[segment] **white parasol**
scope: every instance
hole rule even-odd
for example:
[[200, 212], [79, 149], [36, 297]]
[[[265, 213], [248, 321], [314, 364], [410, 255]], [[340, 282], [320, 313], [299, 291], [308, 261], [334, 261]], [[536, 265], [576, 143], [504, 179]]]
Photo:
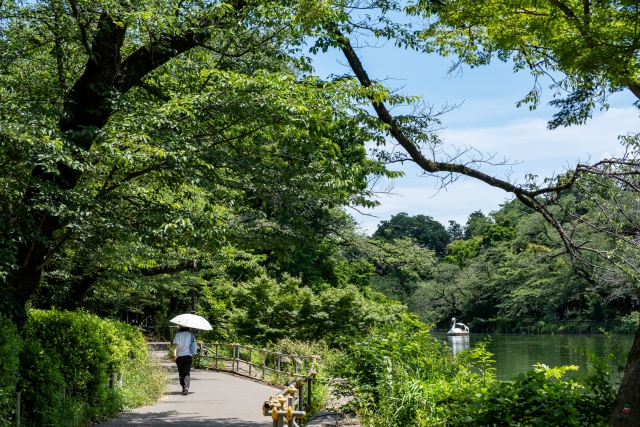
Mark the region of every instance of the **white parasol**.
[[200, 316], [193, 314], [182, 314], [177, 316], [170, 320], [170, 322], [186, 327], [203, 330], [211, 330], [213, 329], [209, 322], [204, 318]]

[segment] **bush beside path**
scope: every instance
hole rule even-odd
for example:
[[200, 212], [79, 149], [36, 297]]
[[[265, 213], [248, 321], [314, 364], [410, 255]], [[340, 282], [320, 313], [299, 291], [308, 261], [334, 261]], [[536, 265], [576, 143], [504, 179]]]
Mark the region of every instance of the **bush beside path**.
[[14, 425], [17, 390], [21, 392], [21, 427], [85, 427], [88, 423], [107, 419], [123, 411], [153, 403], [160, 398], [168, 381], [166, 371], [149, 358], [146, 343], [139, 329], [122, 323], [109, 320], [81, 311], [75, 312], [52, 310], [31, 310], [21, 331], [7, 318], [0, 315], [0, 427]]

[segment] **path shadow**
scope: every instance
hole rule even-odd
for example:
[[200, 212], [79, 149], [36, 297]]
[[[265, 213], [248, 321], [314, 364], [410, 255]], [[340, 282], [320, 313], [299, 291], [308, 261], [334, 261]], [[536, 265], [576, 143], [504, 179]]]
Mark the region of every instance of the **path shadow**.
[[120, 417], [104, 423], [105, 427], [126, 427], [130, 426], [145, 427], [161, 426], [182, 427], [221, 427], [225, 426], [236, 427], [263, 427], [271, 425], [270, 418], [265, 417], [265, 423], [249, 422], [231, 418], [208, 419], [201, 415], [192, 415], [181, 413], [174, 411], [164, 411], [166, 412], [148, 413], [125, 413]]

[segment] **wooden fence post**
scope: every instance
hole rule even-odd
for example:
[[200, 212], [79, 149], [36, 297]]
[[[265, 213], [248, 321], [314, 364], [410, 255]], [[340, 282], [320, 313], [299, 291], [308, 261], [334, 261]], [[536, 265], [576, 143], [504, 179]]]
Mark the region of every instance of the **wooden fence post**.
[[300, 411], [304, 411], [304, 382], [303, 380], [298, 382], [298, 410]]

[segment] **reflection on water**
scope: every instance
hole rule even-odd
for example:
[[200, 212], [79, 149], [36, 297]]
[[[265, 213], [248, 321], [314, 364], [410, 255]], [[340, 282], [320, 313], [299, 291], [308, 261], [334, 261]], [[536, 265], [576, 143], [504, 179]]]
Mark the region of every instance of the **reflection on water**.
[[467, 334], [466, 336], [447, 336], [449, 345], [452, 350], [454, 356], [459, 352], [469, 348], [470, 346], [470, 338]]
[[[602, 335], [505, 335], [499, 334], [490, 336], [488, 350], [495, 355], [491, 357], [497, 362], [493, 366], [498, 370], [494, 373], [499, 380], [506, 380], [532, 369], [534, 364], [539, 363], [545, 364], [551, 367], [567, 365], [576, 365], [580, 367], [579, 371], [569, 372], [566, 376], [587, 375], [585, 355], [576, 350], [576, 347], [585, 347], [594, 352], [596, 356], [602, 357], [613, 351], [610, 340]], [[483, 340], [488, 335], [482, 334], [470, 334], [470, 336], [448, 336], [444, 333], [431, 333], [434, 337], [447, 343], [455, 354]], [[613, 341], [619, 344], [622, 352], [630, 350], [633, 340], [633, 336], [615, 335]], [[612, 378], [613, 382], [617, 382], [618, 378]]]

